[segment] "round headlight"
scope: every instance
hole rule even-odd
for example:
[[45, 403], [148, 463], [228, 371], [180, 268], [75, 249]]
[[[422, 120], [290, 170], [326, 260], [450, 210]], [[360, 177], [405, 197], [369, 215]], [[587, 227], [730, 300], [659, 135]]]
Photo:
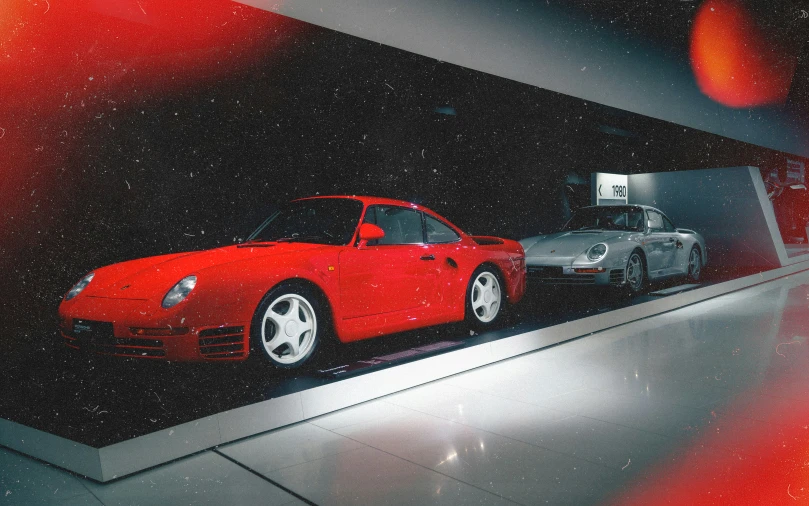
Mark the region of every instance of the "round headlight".
[[91, 282], [94, 277], [94, 273], [89, 273], [83, 278], [75, 285], [71, 289], [65, 296], [65, 300], [70, 300], [75, 297], [85, 289], [87, 285]]
[[191, 275], [186, 277], [181, 280], [168, 291], [161, 304], [163, 308], [168, 309], [183, 301], [195, 287], [197, 279], [196, 276]]
[[606, 254], [607, 248], [606, 244], [600, 243], [593, 246], [588, 250], [587, 255], [588, 259], [592, 261], [596, 261], [602, 258]]

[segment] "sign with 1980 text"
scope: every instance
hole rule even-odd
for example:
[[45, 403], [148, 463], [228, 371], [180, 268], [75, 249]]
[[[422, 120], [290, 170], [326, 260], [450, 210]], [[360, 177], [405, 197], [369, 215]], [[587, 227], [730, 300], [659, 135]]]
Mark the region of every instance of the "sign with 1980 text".
[[593, 204], [598, 205], [605, 205], [628, 204], [628, 176], [620, 174], [596, 173], [593, 176]]

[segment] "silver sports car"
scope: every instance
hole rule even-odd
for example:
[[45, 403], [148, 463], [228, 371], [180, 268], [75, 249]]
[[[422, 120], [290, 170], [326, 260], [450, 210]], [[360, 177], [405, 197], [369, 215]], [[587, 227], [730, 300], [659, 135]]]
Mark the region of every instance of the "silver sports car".
[[703, 237], [693, 230], [679, 229], [658, 209], [639, 205], [619, 205], [615, 206], [592, 206], [579, 209], [558, 233], [530, 237], [520, 241], [525, 251], [529, 283], [577, 285], [602, 285], [625, 286], [633, 292], [642, 292], [648, 281], [683, 275], [692, 281], [698, 281], [702, 269], [707, 263], [707, 251]]

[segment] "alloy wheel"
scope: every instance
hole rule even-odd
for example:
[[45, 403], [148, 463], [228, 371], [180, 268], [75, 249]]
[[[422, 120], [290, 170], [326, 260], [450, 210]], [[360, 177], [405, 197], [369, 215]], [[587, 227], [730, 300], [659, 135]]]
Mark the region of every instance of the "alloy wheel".
[[285, 365], [293, 364], [306, 357], [314, 344], [317, 331], [317, 321], [314, 310], [307, 299], [297, 294], [292, 293], [280, 296], [269, 305], [262, 319], [261, 334], [261, 342], [266, 352], [278, 362]]
[[701, 260], [699, 251], [695, 248], [692, 248], [689, 258], [689, 277], [693, 280], [698, 280], [700, 275], [701, 269]]
[[478, 275], [473, 284], [471, 292], [471, 303], [472, 309], [477, 319], [483, 323], [488, 323], [496, 318], [501, 306], [502, 300], [502, 294], [499, 281], [495, 275], [488, 271], [484, 271]]
[[632, 290], [637, 292], [642, 288], [644, 279], [644, 272], [643, 263], [640, 257], [637, 253], [632, 253], [628, 261], [626, 269], [626, 280]]

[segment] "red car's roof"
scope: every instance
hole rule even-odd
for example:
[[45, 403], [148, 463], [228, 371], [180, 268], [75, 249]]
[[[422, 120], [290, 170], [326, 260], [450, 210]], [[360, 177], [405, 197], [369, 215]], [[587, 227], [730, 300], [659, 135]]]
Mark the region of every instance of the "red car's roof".
[[424, 207], [410, 202], [394, 199], [369, 196], [361, 196], [353, 195], [349, 196], [341, 195], [333, 195], [329, 196], [318, 196], [295, 199], [300, 200], [336, 198], [351, 199], [361, 201], [365, 206], [372, 205], [393, 205], [410, 207], [422, 210], [426, 209]]
[[401, 200], [377, 197], [369, 196], [360, 196], [354, 195], [350, 196], [340, 195], [334, 195], [330, 196], [318, 196], [302, 198], [295, 200], [324, 199], [333, 199], [337, 198], [346, 199], [352, 199], [362, 202], [364, 207], [371, 205], [388, 205], [408, 207], [420, 211], [424, 212], [440, 220], [449, 225], [457, 232], [463, 236], [467, 235], [466, 233], [442, 216], [428, 208], [417, 204]]

